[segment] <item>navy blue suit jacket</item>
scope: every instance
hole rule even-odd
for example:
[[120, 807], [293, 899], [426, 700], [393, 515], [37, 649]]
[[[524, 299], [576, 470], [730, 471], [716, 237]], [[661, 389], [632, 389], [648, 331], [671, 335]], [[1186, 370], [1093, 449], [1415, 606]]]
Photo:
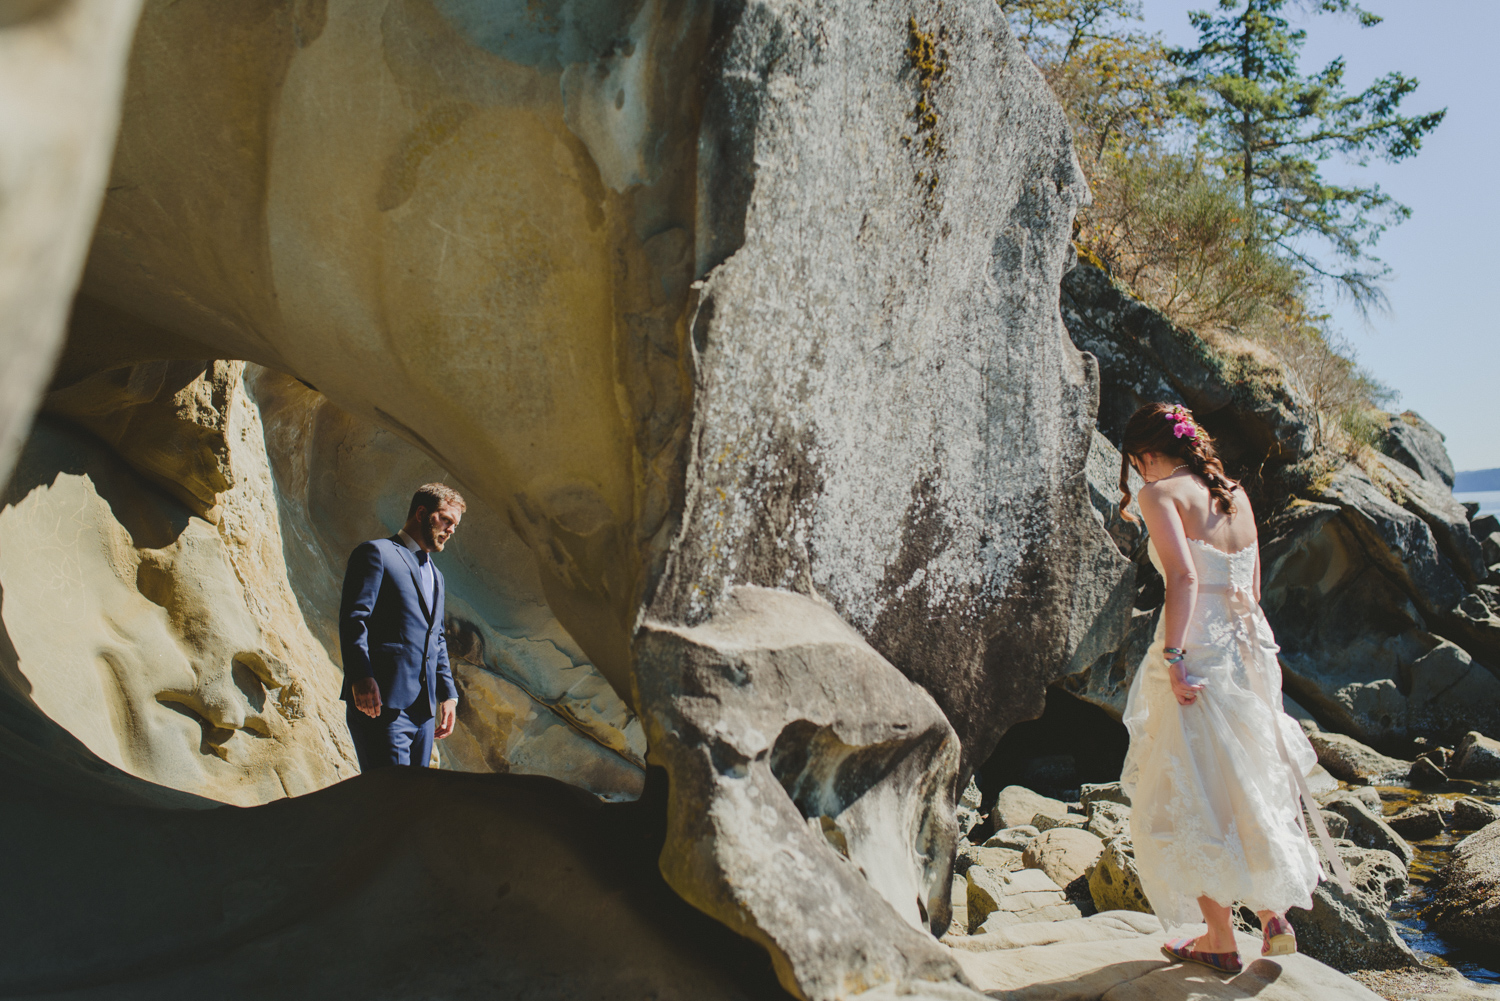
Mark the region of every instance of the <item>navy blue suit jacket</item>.
[[[418, 715], [436, 714], [436, 704], [456, 697], [444, 632], [445, 579], [434, 563], [434, 608], [430, 608], [419, 584], [417, 557], [396, 539], [379, 539], [360, 544], [351, 555], [344, 580], [340, 614], [340, 638], [345, 680], [340, 698], [350, 701], [353, 683], [374, 677], [386, 708], [415, 710]], [[429, 705], [415, 706], [425, 684]]]

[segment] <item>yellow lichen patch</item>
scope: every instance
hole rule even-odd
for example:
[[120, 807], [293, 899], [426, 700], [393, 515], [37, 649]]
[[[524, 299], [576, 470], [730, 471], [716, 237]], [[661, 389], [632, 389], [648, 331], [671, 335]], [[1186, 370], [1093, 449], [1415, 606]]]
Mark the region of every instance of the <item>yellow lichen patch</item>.
[[[925, 158], [941, 157], [946, 151], [940, 129], [940, 114], [934, 101], [933, 90], [949, 69], [948, 54], [939, 44], [943, 31], [924, 31], [913, 16], [909, 21], [906, 55], [917, 82], [918, 96], [911, 115], [914, 122], [916, 136], [903, 135], [901, 141], [904, 147], [918, 151]], [[914, 180], [930, 203], [935, 196], [939, 181], [938, 172], [932, 168], [916, 171]]]

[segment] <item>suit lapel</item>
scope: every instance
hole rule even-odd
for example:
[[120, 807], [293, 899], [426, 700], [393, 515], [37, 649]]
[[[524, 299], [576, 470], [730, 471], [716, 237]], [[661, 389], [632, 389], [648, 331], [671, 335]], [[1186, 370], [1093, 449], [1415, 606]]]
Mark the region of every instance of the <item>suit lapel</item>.
[[[416, 591], [420, 605], [429, 623], [433, 620], [434, 610], [430, 607], [421, 581], [420, 568], [413, 553], [402, 543], [398, 536], [392, 539], [402, 556], [412, 577], [413, 585]], [[434, 573], [435, 581], [437, 576], [434, 567]], [[436, 596], [436, 587], [433, 592]]]

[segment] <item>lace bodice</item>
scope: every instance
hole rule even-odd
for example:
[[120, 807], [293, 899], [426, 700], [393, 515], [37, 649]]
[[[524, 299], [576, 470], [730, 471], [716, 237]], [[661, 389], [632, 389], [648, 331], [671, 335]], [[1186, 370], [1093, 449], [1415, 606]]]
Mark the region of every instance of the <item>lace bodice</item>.
[[[1189, 549], [1192, 554], [1199, 584], [1217, 588], [1234, 588], [1253, 594], [1257, 547], [1253, 544], [1233, 553], [1227, 553], [1204, 541], [1189, 538]], [[1165, 573], [1154, 539], [1148, 543], [1148, 556], [1158, 572]]]

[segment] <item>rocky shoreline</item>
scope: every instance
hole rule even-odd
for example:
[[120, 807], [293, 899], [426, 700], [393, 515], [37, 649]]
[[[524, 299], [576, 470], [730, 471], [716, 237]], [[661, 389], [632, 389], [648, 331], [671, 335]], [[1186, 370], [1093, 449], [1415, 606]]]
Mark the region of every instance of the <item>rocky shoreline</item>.
[[[1319, 885], [1311, 911], [1294, 910], [1288, 915], [1297, 930], [1301, 955], [1347, 975], [1345, 986], [1320, 981], [1317, 993], [1265, 995], [1337, 997], [1355, 981], [1390, 1001], [1407, 998], [1500, 999], [1500, 943], [1495, 875], [1500, 869], [1500, 786], [1489, 779], [1492, 740], [1473, 732], [1455, 749], [1438, 748], [1414, 762], [1388, 757], [1346, 736], [1322, 732], [1311, 720], [1303, 721], [1321, 761], [1311, 785], [1354, 888], [1352, 896], [1330, 881]], [[1117, 782], [1060, 790], [1058, 799], [1019, 785], [1006, 786], [988, 800], [972, 782], [959, 807], [961, 838], [953, 880], [953, 921], [943, 941], [963, 955], [1012, 950], [1046, 967], [1042, 949], [1063, 947], [1079, 963], [1091, 951], [1081, 943], [1134, 943], [1095, 947], [1095, 953], [1143, 948], [1164, 936], [1136, 877], [1129, 833], [1130, 803]], [[1243, 908], [1236, 924], [1248, 937], [1247, 968], [1258, 951], [1258, 923]], [[1020, 999], [1049, 996], [1018, 984], [992, 996]], [[1436, 789], [1427, 775], [1435, 760], [1453, 772]], [[1275, 990], [1313, 990], [1295, 977]], [[1091, 997], [1122, 997], [1116, 984]], [[1242, 997], [1229, 989], [1200, 997]], [[974, 960], [963, 965], [988, 971], [993, 966]]]

